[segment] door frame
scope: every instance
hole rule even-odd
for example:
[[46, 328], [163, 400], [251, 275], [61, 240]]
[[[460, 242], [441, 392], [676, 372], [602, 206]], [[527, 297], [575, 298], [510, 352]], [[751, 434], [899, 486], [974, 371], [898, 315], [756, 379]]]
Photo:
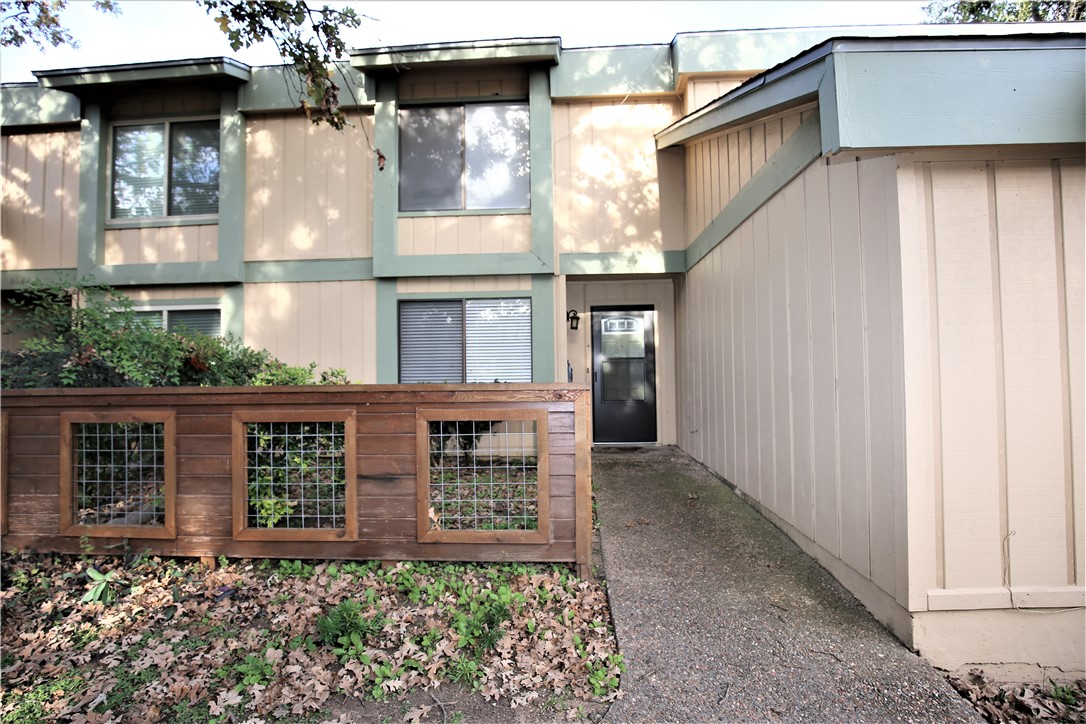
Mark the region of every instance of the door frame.
[[[590, 305], [589, 353], [590, 357], [589, 369], [593, 402], [593, 444], [613, 446], [657, 444], [659, 440], [658, 401], [658, 381], [656, 365], [658, 329], [658, 311], [655, 304], [650, 303], [630, 304], [614, 304]], [[602, 423], [601, 413], [607, 403], [602, 400], [601, 381], [599, 377], [601, 361], [600, 354], [597, 348], [597, 332], [602, 333], [603, 314], [611, 312], [650, 312], [648, 327], [645, 331], [647, 355], [645, 376], [648, 387], [647, 399], [642, 404], [647, 405], [652, 414], [646, 416], [645, 429], [649, 429], [648, 425], [651, 421], [651, 435], [646, 435], [644, 439], [613, 441], [599, 441], [597, 434], [597, 426]], [[627, 404], [638, 404], [629, 400]]]

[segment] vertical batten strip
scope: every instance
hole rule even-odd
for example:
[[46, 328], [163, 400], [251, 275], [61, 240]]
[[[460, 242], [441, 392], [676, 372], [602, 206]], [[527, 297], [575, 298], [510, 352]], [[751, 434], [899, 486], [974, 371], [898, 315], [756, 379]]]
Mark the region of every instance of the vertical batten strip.
[[1063, 193], [1059, 159], [1053, 159], [1051, 164], [1053, 199], [1057, 310], [1060, 355], [1062, 418], [1066, 532], [1066, 549], [1067, 585], [1074, 585], [1076, 581], [1076, 563], [1077, 549], [1075, 543], [1074, 496], [1070, 368], [1070, 351], [1068, 321], [1066, 271], [1064, 242]]
[[991, 250], [993, 324], [994, 336], [997, 422], [999, 514], [1000, 518], [1000, 561], [1003, 587], [1011, 587], [1011, 571], [1007, 541], [1010, 534], [1007, 465], [1007, 421], [1002, 306], [1002, 293], [1000, 269], [998, 220], [998, 207], [995, 170], [993, 163], [986, 164], [987, 198], [989, 213], [989, 234]]
[[922, 163], [923, 188], [924, 194], [930, 304], [929, 308], [931, 341], [932, 420], [935, 528], [936, 588], [946, 588], [945, 518], [943, 479], [942, 411], [941, 386], [941, 363], [939, 309], [939, 295], [935, 238], [934, 198], [931, 162]]

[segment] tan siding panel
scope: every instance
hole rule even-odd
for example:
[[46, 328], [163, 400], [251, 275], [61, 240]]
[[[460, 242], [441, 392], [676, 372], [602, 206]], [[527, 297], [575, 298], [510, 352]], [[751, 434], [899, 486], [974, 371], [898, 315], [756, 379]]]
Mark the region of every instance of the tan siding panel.
[[247, 199], [246, 259], [252, 261], [311, 259], [363, 258], [372, 256], [371, 226], [372, 204], [372, 153], [367, 139], [372, 136], [372, 120], [368, 117], [354, 120], [356, 126], [340, 132], [323, 125], [315, 126], [300, 116], [258, 116], [249, 119], [247, 125], [246, 188]]
[[1000, 423], [996, 402], [996, 344], [992, 318], [994, 299], [986, 167], [983, 163], [944, 163], [932, 165], [933, 219], [937, 259], [939, 368], [941, 408], [945, 579], [946, 588], [998, 586], [1002, 579], [1000, 520], [1000, 477], [997, 427]]
[[855, 159], [842, 159], [829, 165], [834, 293], [835, 353], [838, 385], [837, 390], [841, 542], [841, 558], [864, 577], [870, 577], [870, 496], [867, 463], [867, 386], [864, 349], [864, 298], [860, 232], [858, 164]]
[[1070, 496], [1074, 531], [1074, 582], [1080, 586], [1086, 583], [1086, 473], [1086, 396], [1083, 391], [1086, 380], [1086, 284], [1086, 212], [1082, 199], [1086, 198], [1086, 165], [1080, 160], [1060, 162], [1060, 183], [1063, 226], [1062, 230], [1067, 339], [1068, 395], [1072, 466]]
[[0, 210], [0, 233], [2, 237], [2, 266], [4, 270], [71, 268], [76, 267], [79, 163], [79, 131], [63, 131], [50, 133], [5, 135], [2, 140], [2, 206]]
[[318, 371], [330, 368], [343, 368], [353, 383], [374, 383], [376, 370], [374, 306], [375, 302], [375, 281], [354, 281], [349, 282], [265, 283], [247, 285], [245, 297], [245, 343], [255, 348], [263, 348], [287, 364], [298, 365], [318, 364]]
[[1003, 386], [1006, 397], [1006, 456], [1009, 529], [1015, 531], [1008, 541], [1011, 584], [1016, 585], [1053, 585], [1066, 582], [1068, 537], [1065, 518], [1052, 514], [1065, 506], [1064, 400], [1057, 289], [1055, 219], [1052, 163], [1046, 161], [997, 163], [995, 168], [1004, 374]]

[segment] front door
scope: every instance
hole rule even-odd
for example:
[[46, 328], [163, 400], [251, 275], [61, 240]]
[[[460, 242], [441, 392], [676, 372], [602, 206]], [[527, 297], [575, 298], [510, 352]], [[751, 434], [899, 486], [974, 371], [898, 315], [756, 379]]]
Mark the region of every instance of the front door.
[[598, 443], [632, 443], [653, 442], [657, 441], [655, 382], [654, 307], [642, 306], [592, 307], [593, 393], [594, 440]]

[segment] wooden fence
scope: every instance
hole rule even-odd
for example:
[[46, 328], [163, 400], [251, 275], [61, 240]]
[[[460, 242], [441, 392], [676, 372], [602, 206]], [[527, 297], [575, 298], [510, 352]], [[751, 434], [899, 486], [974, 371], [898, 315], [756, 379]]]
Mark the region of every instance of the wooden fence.
[[3, 547], [73, 553], [92, 545], [96, 552], [149, 551], [162, 555], [342, 559], [573, 562], [584, 575], [591, 567], [590, 394], [585, 386], [535, 384], [318, 386], [314, 387], [31, 390], [4, 392], [0, 502]]

